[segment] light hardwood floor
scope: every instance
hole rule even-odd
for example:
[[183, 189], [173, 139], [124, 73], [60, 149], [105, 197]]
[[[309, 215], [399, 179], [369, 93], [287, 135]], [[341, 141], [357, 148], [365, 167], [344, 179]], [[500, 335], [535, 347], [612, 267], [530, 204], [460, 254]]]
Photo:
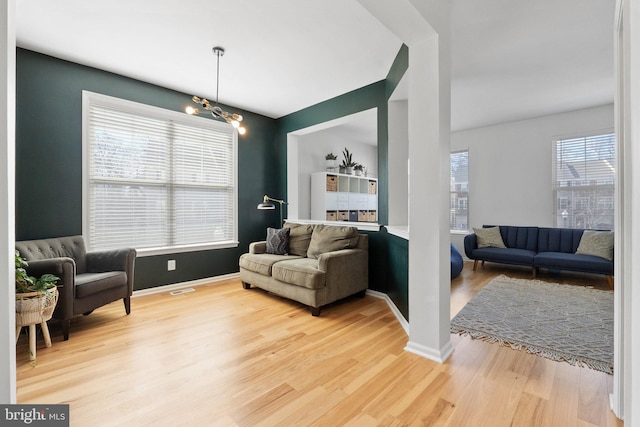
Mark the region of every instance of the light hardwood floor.
[[[133, 298], [131, 315], [125, 316], [121, 301], [72, 321], [70, 341], [62, 341], [62, 333], [56, 323], [50, 324], [53, 346], [47, 349], [39, 336], [36, 365], [29, 362], [27, 337], [23, 334], [17, 346], [18, 403], [70, 403], [71, 426], [415, 426], [623, 426], [607, 407], [612, 378], [600, 372], [556, 362], [501, 346], [452, 335], [455, 351], [448, 361], [440, 365], [403, 350], [408, 338], [384, 301], [370, 296], [348, 299], [324, 308], [320, 317], [313, 317], [303, 306], [256, 289], [243, 290], [238, 279], [196, 287], [196, 291], [171, 297], [168, 293]], [[451, 313], [452, 318], [474, 294], [498, 274], [529, 278], [530, 271], [487, 264], [474, 273], [468, 263], [461, 276], [452, 282]], [[544, 279], [608, 288], [605, 279], [541, 274]]]

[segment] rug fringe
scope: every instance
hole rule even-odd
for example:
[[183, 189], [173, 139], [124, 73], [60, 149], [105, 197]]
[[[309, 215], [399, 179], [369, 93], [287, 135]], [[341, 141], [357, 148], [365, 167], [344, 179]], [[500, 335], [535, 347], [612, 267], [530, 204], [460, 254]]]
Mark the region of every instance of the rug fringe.
[[561, 352], [535, 346], [520, 342], [516, 342], [499, 338], [480, 331], [470, 330], [451, 326], [451, 332], [463, 336], [469, 336], [473, 339], [481, 340], [490, 343], [496, 343], [502, 346], [509, 347], [514, 350], [527, 351], [528, 353], [538, 355], [554, 361], [562, 362], [566, 362], [574, 366], [585, 367], [612, 375], [613, 375], [613, 366], [607, 363], [587, 358], [577, 357]]

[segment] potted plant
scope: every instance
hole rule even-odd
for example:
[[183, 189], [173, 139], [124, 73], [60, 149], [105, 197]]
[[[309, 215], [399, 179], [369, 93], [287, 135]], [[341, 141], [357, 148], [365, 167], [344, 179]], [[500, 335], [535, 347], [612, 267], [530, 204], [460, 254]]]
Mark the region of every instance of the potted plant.
[[364, 165], [360, 164], [356, 164], [354, 167], [354, 169], [356, 176], [361, 176], [363, 172], [364, 168]]
[[26, 326], [45, 322], [51, 318], [58, 299], [58, 291], [56, 285], [60, 278], [52, 274], [45, 274], [38, 278], [28, 275], [25, 269], [28, 265], [26, 261], [21, 257], [19, 251], [15, 250], [15, 257], [16, 326], [17, 327]]
[[353, 174], [353, 169], [356, 164], [352, 159], [352, 155], [346, 147], [343, 151], [343, 157], [342, 167], [344, 167], [345, 171], [345, 173], [350, 175]]
[[331, 152], [332, 153], [328, 153], [325, 157], [326, 163], [326, 167], [327, 171], [334, 171], [337, 165], [336, 164], [337, 156]]

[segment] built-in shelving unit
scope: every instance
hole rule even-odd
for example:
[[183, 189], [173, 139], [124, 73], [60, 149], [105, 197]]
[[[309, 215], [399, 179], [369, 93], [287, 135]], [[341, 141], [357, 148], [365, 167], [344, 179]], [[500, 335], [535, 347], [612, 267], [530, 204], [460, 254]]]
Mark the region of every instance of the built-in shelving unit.
[[319, 172], [311, 174], [311, 219], [319, 221], [340, 221], [376, 223], [378, 207], [378, 180], [374, 178], [326, 172]]

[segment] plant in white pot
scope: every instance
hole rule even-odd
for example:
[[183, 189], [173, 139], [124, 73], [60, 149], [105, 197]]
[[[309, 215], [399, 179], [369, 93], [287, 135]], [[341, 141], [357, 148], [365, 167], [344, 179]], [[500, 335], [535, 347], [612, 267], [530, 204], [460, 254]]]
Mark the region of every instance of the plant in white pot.
[[331, 152], [332, 153], [328, 153], [325, 157], [326, 163], [326, 167], [327, 171], [333, 171], [336, 169], [337, 165], [337, 156]]
[[356, 164], [354, 167], [354, 169], [356, 176], [360, 176], [363, 174], [364, 166], [365, 165], [360, 164]]
[[350, 175], [353, 174], [353, 168], [358, 164], [353, 161], [352, 156], [352, 155], [346, 147], [343, 151], [343, 160], [342, 165], [345, 169], [345, 173]]
[[57, 303], [58, 297], [57, 282], [61, 279], [53, 274], [45, 274], [38, 278], [28, 275], [25, 269], [28, 265], [26, 261], [21, 257], [19, 251], [15, 250], [15, 257], [16, 328], [29, 325], [40, 324], [50, 319]]

